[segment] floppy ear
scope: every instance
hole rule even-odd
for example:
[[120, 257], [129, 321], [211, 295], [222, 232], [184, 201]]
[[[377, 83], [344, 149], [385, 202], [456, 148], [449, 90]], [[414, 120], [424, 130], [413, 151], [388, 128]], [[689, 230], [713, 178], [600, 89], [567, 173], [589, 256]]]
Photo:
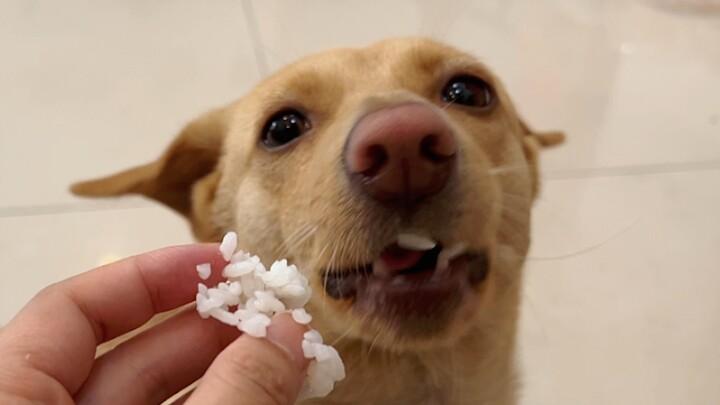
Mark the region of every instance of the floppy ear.
[[521, 118], [519, 121], [523, 135], [523, 147], [525, 155], [531, 170], [531, 174], [534, 180], [533, 185], [533, 195], [537, 196], [539, 189], [539, 152], [544, 148], [556, 146], [562, 144], [565, 139], [565, 134], [559, 131], [539, 132], [531, 130]]
[[127, 194], [139, 194], [159, 201], [186, 217], [191, 223], [196, 236], [202, 240], [213, 239], [214, 230], [210, 229], [211, 205], [214, 199], [216, 187], [220, 177], [217, 167], [227, 129], [228, 109], [218, 109], [205, 114], [187, 125], [176, 139], [156, 161], [103, 178], [77, 183], [71, 186], [71, 192], [79, 196], [98, 197], [119, 196]]

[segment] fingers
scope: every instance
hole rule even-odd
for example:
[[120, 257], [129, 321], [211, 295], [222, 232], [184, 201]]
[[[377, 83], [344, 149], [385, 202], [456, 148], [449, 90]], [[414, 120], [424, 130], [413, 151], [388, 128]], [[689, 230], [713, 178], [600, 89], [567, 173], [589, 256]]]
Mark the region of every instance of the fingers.
[[189, 310], [174, 317], [117, 347], [97, 360], [90, 375], [75, 397], [77, 404], [100, 404], [104, 403], [125, 404], [160, 403], [196, 380], [201, 377], [213, 360], [226, 346], [241, 334], [237, 328], [228, 326], [214, 320], [202, 320], [194, 310]]
[[19, 375], [23, 368], [33, 369], [58, 381], [71, 395], [75, 393], [89, 373], [94, 359], [95, 346], [99, 343], [142, 325], [156, 313], [171, 309], [192, 301], [195, 295], [198, 280], [195, 267], [198, 263], [211, 262], [215, 271], [209, 282], [218, 282], [221, 277], [217, 270], [224, 262], [217, 249], [217, 245], [194, 245], [164, 249], [126, 259], [88, 272], [48, 287], [33, 298], [0, 334], [0, 357], [6, 367], [11, 367], [16, 371], [11, 375]]
[[185, 404], [190, 405], [218, 404], [257, 405], [293, 405], [303, 384], [307, 361], [303, 355], [301, 344], [306, 327], [295, 323], [288, 314], [283, 314], [274, 317], [266, 340], [244, 335], [233, 342], [221, 353], [207, 371], [197, 387]]
[[132, 403], [162, 400], [196, 378], [219, 351], [218, 356], [187, 403], [293, 404], [302, 385], [307, 361], [302, 354], [301, 343], [306, 327], [297, 324], [286, 314], [275, 317], [268, 331], [268, 339], [258, 339], [243, 335], [221, 351], [232, 338], [217, 322], [204, 322], [192, 311], [119, 347], [116, 353], [102, 358], [82, 391], [77, 392], [92, 368], [96, 345], [141, 325], [155, 314], [191, 302], [195, 295], [197, 282], [195, 267], [198, 263], [211, 262], [215, 271], [208, 283], [217, 283], [221, 277], [218, 270], [224, 263], [215, 245], [194, 245], [160, 250], [121, 261], [56, 284], [39, 293], [0, 334], [0, 388], [11, 387], [13, 396], [39, 402], [68, 402], [76, 392], [79, 402], [106, 403], [107, 392], [115, 396], [108, 401], [114, 403], [126, 398]]
[[197, 284], [200, 280], [196, 271], [196, 264], [210, 262], [214, 271], [210, 282], [221, 280], [220, 271], [225, 263], [215, 245], [193, 245], [167, 248], [132, 257], [100, 268], [71, 279], [62, 287], [83, 309], [89, 320], [93, 323], [98, 343], [106, 341], [131, 330], [147, 322], [154, 314], [178, 307], [193, 300], [197, 291]]

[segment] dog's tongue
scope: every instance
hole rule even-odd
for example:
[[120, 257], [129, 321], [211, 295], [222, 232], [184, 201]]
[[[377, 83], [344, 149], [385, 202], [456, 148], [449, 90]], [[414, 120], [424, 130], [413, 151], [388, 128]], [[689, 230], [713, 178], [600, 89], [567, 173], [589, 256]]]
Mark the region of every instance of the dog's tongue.
[[396, 245], [394, 245], [385, 249], [379, 256], [389, 272], [398, 272], [409, 268], [417, 264], [421, 259], [423, 255], [423, 251], [419, 251], [404, 249]]

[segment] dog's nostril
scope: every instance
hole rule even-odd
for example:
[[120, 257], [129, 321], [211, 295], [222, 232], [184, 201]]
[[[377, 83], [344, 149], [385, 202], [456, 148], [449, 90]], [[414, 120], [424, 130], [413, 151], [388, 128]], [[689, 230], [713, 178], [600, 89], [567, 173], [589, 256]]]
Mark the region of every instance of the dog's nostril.
[[367, 158], [370, 163], [368, 167], [364, 170], [362, 172], [363, 175], [370, 177], [377, 175], [378, 173], [385, 164], [389, 158], [386, 148], [380, 145], [375, 144], [370, 146], [366, 149], [365, 154]]
[[451, 159], [454, 155], [454, 153], [446, 153], [449, 151], [443, 151], [440, 144], [440, 136], [433, 134], [429, 134], [422, 138], [419, 146], [420, 152], [420, 156], [434, 162], [441, 163]]

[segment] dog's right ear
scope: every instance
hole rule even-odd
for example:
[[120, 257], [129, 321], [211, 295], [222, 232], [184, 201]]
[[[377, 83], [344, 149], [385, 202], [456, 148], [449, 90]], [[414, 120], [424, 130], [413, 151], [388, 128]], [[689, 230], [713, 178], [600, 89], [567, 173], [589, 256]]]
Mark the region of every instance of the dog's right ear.
[[188, 124], [174, 141], [156, 161], [103, 178], [77, 183], [71, 186], [71, 192], [79, 196], [98, 197], [119, 196], [127, 194], [139, 194], [156, 200], [168, 206], [184, 216], [190, 221], [197, 236], [206, 241], [214, 231], [204, 228], [200, 222], [209, 220], [210, 206], [214, 198], [216, 186], [220, 178], [217, 166], [221, 153], [223, 141], [227, 131], [229, 116], [229, 109], [217, 109], [204, 115]]

